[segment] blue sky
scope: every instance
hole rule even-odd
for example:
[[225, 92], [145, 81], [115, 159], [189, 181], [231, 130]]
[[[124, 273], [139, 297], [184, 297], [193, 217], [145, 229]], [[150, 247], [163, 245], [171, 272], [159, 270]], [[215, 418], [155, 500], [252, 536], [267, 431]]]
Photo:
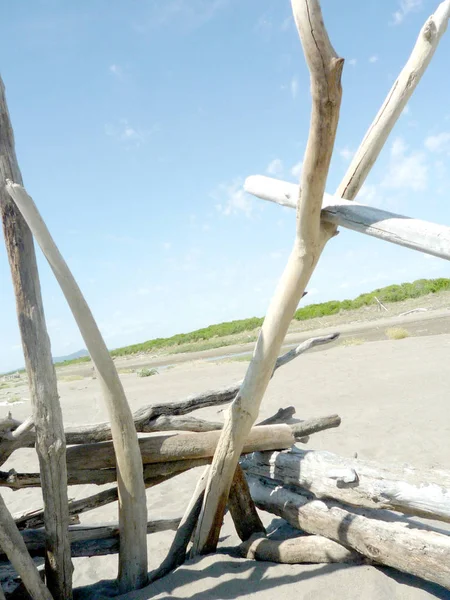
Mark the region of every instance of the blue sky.
[[[23, 0], [8, 4], [8, 18], [0, 23], [2, 69], [23, 178], [88, 300], [110, 348], [189, 330], [217, 322], [264, 314], [291, 247], [295, 223], [295, 212], [254, 199], [242, 192], [243, 179], [250, 174], [268, 174], [293, 181], [299, 180], [310, 115], [309, 79], [288, 0], [76, 0]], [[366, 130], [411, 51], [422, 24], [439, 3], [431, 0], [322, 0], [324, 18], [334, 47], [345, 60], [341, 117], [327, 191], [333, 194]], [[449, 191], [450, 121], [448, 64], [450, 33], [445, 34], [429, 68], [400, 119], [358, 199], [413, 216], [450, 225]], [[309, 286], [308, 303], [350, 297], [383, 285], [425, 277], [450, 276], [448, 263], [343, 230], [328, 246]], [[52, 274], [38, 251], [46, 316], [54, 355], [63, 355], [85, 347]], [[6, 253], [0, 248], [0, 371], [23, 364]]]

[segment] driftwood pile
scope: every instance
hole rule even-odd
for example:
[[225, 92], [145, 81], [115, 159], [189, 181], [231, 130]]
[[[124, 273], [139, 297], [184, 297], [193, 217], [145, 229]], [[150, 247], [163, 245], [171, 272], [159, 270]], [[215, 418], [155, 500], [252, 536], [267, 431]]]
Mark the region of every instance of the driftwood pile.
[[[143, 463], [144, 482], [146, 487], [154, 486], [190, 469], [209, 464], [213, 456], [223, 424], [191, 417], [189, 413], [203, 408], [222, 405], [233, 401], [240, 383], [228, 387], [192, 396], [179, 402], [155, 404], [141, 408], [133, 416], [136, 431], [141, 434], [138, 441]], [[109, 423], [72, 427], [65, 430], [68, 485], [95, 484], [100, 485], [117, 482], [116, 464]], [[68, 510], [70, 517], [69, 536], [71, 557], [95, 556], [117, 553], [120, 549], [119, 524], [112, 523], [86, 526], [79, 523], [80, 514], [118, 500], [118, 487], [114, 486], [82, 499], [68, 502]], [[311, 434], [340, 425], [340, 418], [336, 415], [293, 423], [294, 406], [279, 411], [253, 428], [244, 447], [245, 452], [289, 449], [297, 442], [307, 442]], [[147, 534], [165, 530], [177, 530], [174, 543], [175, 550], [151, 579], [156, 579], [183, 562], [195, 523], [192, 514], [198, 515], [200, 504], [198, 499], [203, 497], [204, 488], [200, 484], [184, 518], [152, 520], [147, 523]], [[241, 539], [246, 540], [255, 532], [264, 530], [249, 495], [244, 474], [239, 468], [234, 479], [228, 505]], [[14, 515], [10, 522], [11, 528], [20, 530], [23, 541], [31, 557], [40, 565], [45, 554], [46, 546], [44, 523], [44, 509]], [[35, 429], [31, 417], [22, 423], [9, 416], [0, 421], [0, 466], [19, 448], [34, 447], [36, 440]], [[14, 559], [5, 540], [0, 538], [0, 582], [7, 597], [16, 597], [21, 589], [20, 579], [11, 567]], [[0, 486], [15, 490], [41, 486], [41, 473], [9, 471], [0, 471]], [[338, 333], [308, 340], [277, 359], [276, 370], [309, 349], [336, 340]], [[8, 510], [0, 504], [0, 519], [8, 519]]]
[[[227, 506], [244, 545], [240, 549], [245, 556], [288, 562], [368, 561], [390, 566], [450, 588], [450, 537], [433, 525], [422, 526], [405, 515], [449, 522], [449, 474], [344, 459], [327, 453], [297, 451], [295, 443], [318, 431], [339, 425], [339, 416], [287, 424], [294, 409], [286, 409], [267, 422], [255, 426], [263, 397], [275, 369], [314, 345], [331, 341], [335, 336], [312, 340], [277, 360], [293, 315], [326, 245], [335, 237], [340, 226], [450, 260], [450, 228], [405, 217], [354, 202], [391, 131], [430, 62], [450, 19], [450, 0], [444, 0], [425, 23], [410, 56], [359, 147], [333, 197], [324, 194], [339, 118], [343, 61], [333, 49], [324, 24], [318, 0], [291, 0], [294, 18], [310, 74], [312, 103], [310, 127], [299, 186], [258, 176], [247, 179], [246, 190], [261, 198], [297, 209], [296, 229], [292, 251], [264, 320], [247, 373], [241, 384], [177, 404], [152, 406], [132, 414], [120, 378], [86, 300], [31, 197], [22, 184], [3, 84], [0, 78], [0, 209], [34, 414], [22, 424], [9, 417], [0, 424], [0, 466], [16, 449], [35, 445], [40, 473], [0, 472], [0, 485], [16, 489], [41, 485], [44, 509], [12, 518], [0, 495], [0, 546], [4, 559], [0, 566], [0, 600], [14, 583], [13, 566], [29, 593], [35, 600], [72, 600], [72, 557], [119, 552], [118, 590], [122, 593], [141, 588], [183, 562], [191, 539], [191, 557], [215, 551]], [[33, 239], [39, 244], [71, 309], [96, 370], [110, 423], [92, 427], [64, 428], [45, 317]], [[207, 465], [184, 515], [178, 520], [147, 522], [146, 488], [199, 465]], [[266, 536], [255, 506], [278, 515], [309, 535], [277, 544]], [[148, 576], [147, 533], [177, 528], [170, 552], [158, 570]], [[118, 524], [84, 527], [77, 522], [78, 514], [118, 499]], [[185, 417], [193, 409], [231, 402], [223, 425]], [[68, 501], [68, 485], [117, 483], [111, 488], [77, 502]], [[35, 564], [45, 558], [45, 582]]]

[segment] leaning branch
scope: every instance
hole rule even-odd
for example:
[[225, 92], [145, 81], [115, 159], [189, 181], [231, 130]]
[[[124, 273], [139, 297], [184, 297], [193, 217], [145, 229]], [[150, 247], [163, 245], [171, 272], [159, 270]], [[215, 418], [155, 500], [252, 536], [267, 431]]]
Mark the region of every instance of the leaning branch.
[[359, 191], [385, 143], [392, 129], [430, 62], [442, 36], [446, 30], [450, 14], [450, 0], [445, 0], [438, 7], [435, 13], [429, 17], [420, 32], [417, 41], [407, 62], [391, 89], [353, 158], [347, 171], [335, 195], [352, 201]]
[[119, 520], [121, 524], [121, 538], [119, 560], [119, 584], [121, 592], [127, 592], [144, 586], [147, 580], [147, 544], [144, 524], [147, 520], [146, 497], [136, 431], [131, 411], [115, 366], [93, 316], [80, 289], [49, 232], [34, 202], [21, 185], [10, 182], [5, 187], [36, 238], [58, 281], [75, 318], [97, 371], [102, 387], [111, 422], [111, 429], [117, 463], [119, 495]]
[[297, 228], [294, 246], [277, 291], [270, 305], [257, 342], [252, 360], [238, 395], [231, 405], [212, 464], [202, 509], [194, 541], [194, 553], [201, 554], [214, 550], [217, 544], [223, 516], [235, 470], [246, 439], [257, 416], [262, 399], [273, 372], [278, 354], [292, 318], [326, 242], [335, 234], [335, 227], [322, 227], [320, 220], [320, 211], [338, 122], [341, 97], [340, 79], [344, 60], [338, 58], [332, 47], [325, 29], [318, 0], [293, 0], [292, 4], [295, 18], [311, 76], [312, 109], [310, 130], [302, 175], [302, 192], [297, 209]]

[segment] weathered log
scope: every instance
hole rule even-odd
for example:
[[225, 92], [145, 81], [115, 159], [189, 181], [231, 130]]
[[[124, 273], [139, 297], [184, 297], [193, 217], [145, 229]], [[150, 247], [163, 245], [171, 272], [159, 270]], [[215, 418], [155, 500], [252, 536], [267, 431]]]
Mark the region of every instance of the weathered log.
[[445, 0], [438, 7], [434, 14], [429, 17], [422, 28], [412, 52], [400, 74], [394, 83], [378, 113], [369, 128], [360, 146], [355, 154], [343, 179], [337, 190], [336, 195], [349, 200], [353, 200], [362, 186], [386, 141], [388, 136], [429, 64], [439, 43], [440, 39], [446, 30], [450, 14], [450, 0]]
[[[208, 391], [195, 395], [190, 396], [182, 401], [163, 404], [148, 405], [137, 410], [133, 415], [136, 431], [140, 433], [151, 433], [163, 430], [168, 430], [169, 425], [171, 430], [197, 431], [198, 420], [184, 420], [175, 418], [196, 410], [213, 406], [219, 406], [232, 401], [235, 397], [242, 382], [223, 389]], [[111, 429], [109, 423], [92, 424], [65, 428], [66, 444], [82, 444], [111, 440]], [[335, 341], [339, 336], [339, 332], [327, 335], [308, 339], [279, 357], [276, 363], [274, 372], [308, 350]], [[9, 418], [0, 420], [0, 466], [19, 445], [10, 450], [9, 435], [20, 426], [22, 422]], [[29, 435], [20, 447], [31, 447], [34, 443], [34, 432], [30, 430]], [[205, 422], [201, 421], [201, 431], [220, 429], [223, 425], [218, 423], [211, 424], [211, 429], [207, 429]], [[280, 418], [272, 423], [282, 422]]]
[[194, 492], [178, 527], [167, 556], [159, 568], [149, 574], [149, 582], [151, 583], [163, 577], [176, 568], [185, 562], [187, 548], [193, 534], [198, 518], [200, 512], [207, 480], [208, 471], [210, 467], [208, 466], [198, 481]]
[[230, 490], [227, 506], [233, 520], [239, 538], [244, 542], [254, 535], [267, 532], [258, 514], [251, 496], [246, 478], [240, 465], [238, 464]]
[[[68, 536], [70, 541], [73, 557], [90, 556], [117, 553], [120, 545], [119, 530], [119, 523], [108, 523], [93, 526], [83, 525], [70, 525], [68, 529]], [[34, 557], [44, 555], [45, 545], [45, 531], [40, 527], [39, 529], [25, 529], [20, 532], [20, 536], [23, 544], [24, 543], [29, 554]], [[146, 524], [146, 534], [169, 530], [176, 530], [180, 522], [180, 518], [173, 518], [171, 519], [162, 519], [150, 521]], [[5, 558], [1, 551], [5, 553], [6, 548], [0, 539], [0, 561]]]
[[386, 517], [390, 515], [387, 511], [377, 511], [369, 509], [360, 509], [329, 500], [313, 500], [308, 496], [292, 492], [269, 481], [251, 477], [249, 483], [251, 493], [257, 507], [282, 517], [294, 527], [312, 534], [324, 536], [353, 549], [373, 561], [422, 578], [450, 589], [450, 537], [434, 531], [426, 530], [410, 522], [405, 527], [405, 521], [397, 520], [383, 520], [385, 512]]
[[[204, 457], [199, 459], [177, 460], [171, 461], [164, 463], [152, 463], [144, 466], [144, 480], [146, 487], [150, 487], [166, 480], [190, 469], [210, 463], [212, 457]], [[100, 485], [117, 482], [116, 469], [102, 469], [98, 470], [92, 469], [78, 470], [69, 468], [68, 475], [68, 481], [69, 485], [82, 485], [89, 484]], [[0, 471], [0, 487], [8, 487], [15, 490], [31, 487], [40, 487], [40, 477], [39, 473], [18, 473], [13, 469], [8, 472]]]
[[241, 544], [238, 549], [243, 558], [287, 564], [318, 563], [354, 563], [358, 564], [364, 562], [362, 555], [334, 541], [322, 536], [309, 535], [281, 541], [269, 539], [263, 534], [257, 533]]
[[[54, 241], [33, 200], [21, 185], [10, 181], [6, 183], [6, 188], [31, 230], [46, 257], [71, 309], [96, 369], [102, 388], [111, 423], [111, 430], [117, 464], [117, 474], [119, 494], [120, 549], [119, 556], [119, 588], [122, 593], [143, 587], [147, 580], [147, 543], [144, 525], [147, 519], [146, 497], [137, 435], [131, 411], [115, 366], [91, 311], [77, 283]], [[61, 426], [61, 433], [64, 444], [64, 434]]]
[[[150, 487], [181, 473], [190, 468], [201, 466], [210, 459], [194, 459], [190, 461], [180, 461], [181, 465], [173, 461], [169, 463], [170, 471], [167, 468], [161, 469], [162, 464], [155, 465], [156, 470], [147, 464], [144, 468], [144, 480], [146, 487]], [[74, 519], [76, 516], [82, 513], [118, 500], [118, 493], [117, 488], [111, 488], [79, 500], [73, 500], [69, 502], [69, 514], [72, 520], [72, 524], [75, 524]], [[37, 528], [43, 526], [43, 509], [28, 511], [20, 515], [14, 515], [14, 521], [19, 529], [30, 528]], [[295, 413], [295, 407], [289, 407], [284, 409], [279, 409], [276, 414], [257, 425], [282, 423], [290, 419]], [[95, 473], [105, 474], [109, 470], [102, 470]], [[114, 474], [109, 473], [110, 477]]]
[[292, 0], [293, 11], [311, 76], [312, 107], [310, 131], [303, 165], [301, 185], [302, 192], [298, 203], [296, 235], [293, 248], [275, 295], [268, 309], [248, 370], [238, 394], [227, 413], [227, 418], [212, 464], [208, 483], [194, 541], [194, 551], [198, 554], [214, 551], [217, 545], [224, 512], [233, 478], [245, 441], [257, 416], [262, 399], [273, 372], [278, 354], [295, 311], [327, 241], [336, 234], [336, 227], [321, 224], [320, 210], [333, 149], [338, 120], [341, 97], [340, 79], [344, 61], [336, 55], [326, 32], [318, 0]]
[[436, 469], [420, 469], [407, 465], [385, 465], [372, 461], [344, 458], [326, 451], [307, 451], [296, 449], [295, 452], [255, 453], [245, 458], [243, 468], [249, 474], [270, 478], [278, 482], [299, 487], [309, 491], [319, 498], [332, 498], [351, 505], [370, 508], [387, 509], [442, 521], [450, 522], [450, 472]]
[[[65, 443], [62, 414], [57, 387], [57, 383], [45, 318], [33, 240], [29, 227], [5, 189], [6, 180], [10, 179], [18, 184], [23, 184], [15, 153], [14, 137], [7, 106], [3, 81], [0, 77], [0, 208], [2, 216], [4, 236], [12, 277], [19, 327], [24, 355], [36, 431], [36, 450], [38, 455], [41, 475], [47, 537], [46, 576], [48, 588], [56, 600], [70, 600], [72, 596], [72, 566], [66, 530], [69, 523], [67, 508], [67, 474], [65, 460]], [[9, 451], [18, 446], [21, 441], [19, 436], [9, 447]]]
[[[53, 600], [52, 595], [41, 579], [40, 575], [28, 551], [24, 541], [12, 518], [10, 513], [5, 504], [2, 497], [0, 495], [0, 545], [12, 565], [17, 573], [21, 578], [26, 588], [34, 600]], [[45, 552], [46, 535], [44, 529], [42, 532], [42, 542], [43, 552]]]
[[[213, 456], [220, 436], [219, 430], [210, 432], [198, 433], [157, 435], [138, 439], [142, 458], [143, 464], [165, 462], [174, 460], [200, 458]], [[259, 451], [289, 448], [295, 444], [297, 439], [315, 432], [340, 425], [340, 419], [336, 414], [329, 417], [308, 420], [291, 425], [284, 424], [260, 426], [255, 427], [250, 431], [242, 451], [246, 453]], [[80, 470], [89, 469], [106, 469], [115, 467], [115, 459], [112, 442], [101, 442], [100, 443], [71, 446], [67, 450], [67, 461], [69, 470], [74, 469]]]
[[[322, 218], [325, 223], [333, 224], [398, 245], [449, 260], [450, 256], [450, 227], [418, 219], [407, 217], [371, 206], [343, 199], [338, 196], [331, 196], [325, 193], [322, 208]], [[296, 184], [259, 175], [255, 175], [247, 178], [245, 185], [246, 191], [260, 198], [291, 208], [296, 208], [300, 187]]]

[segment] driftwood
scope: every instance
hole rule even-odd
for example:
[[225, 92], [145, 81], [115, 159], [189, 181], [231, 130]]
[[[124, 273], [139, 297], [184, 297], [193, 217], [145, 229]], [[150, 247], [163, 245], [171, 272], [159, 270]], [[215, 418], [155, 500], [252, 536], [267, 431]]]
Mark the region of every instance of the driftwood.
[[[119, 527], [118, 523], [108, 523], [94, 526], [80, 525], [71, 525], [68, 529], [68, 536], [70, 541], [72, 557], [80, 557], [109, 554], [118, 552], [120, 543], [119, 538]], [[39, 556], [44, 556], [45, 542], [45, 534], [43, 529], [25, 529], [20, 532], [21, 541], [25, 544], [28, 553], [34, 557]], [[180, 518], [149, 521], [146, 525], [146, 535], [157, 532], [176, 529], [180, 522]], [[3, 544], [3, 540], [0, 540], [0, 560], [5, 558], [1, 553], [1, 551], [6, 552], [6, 548]]]
[[[56, 600], [70, 600], [72, 596], [72, 566], [66, 530], [69, 523], [67, 508], [67, 475], [65, 461], [65, 443], [62, 414], [57, 387], [57, 382], [46, 325], [35, 253], [32, 235], [25, 221], [5, 190], [5, 183], [8, 178], [21, 185], [22, 180], [15, 153], [13, 132], [9, 117], [3, 82], [0, 77], [0, 203], [5, 241], [11, 272], [16, 302], [16, 306], [33, 410], [33, 419], [36, 430], [36, 449], [39, 461], [45, 510], [45, 523], [47, 535], [46, 576], [48, 588]], [[19, 435], [9, 446], [15, 448], [21, 441]]]
[[[210, 463], [212, 457], [203, 457], [203, 458], [184, 460], [178, 460], [162, 463], [152, 463], [144, 466], [144, 480], [146, 487], [150, 487], [173, 477], [187, 470]], [[68, 485], [83, 485], [87, 484], [102, 485], [116, 482], [117, 478], [116, 469], [103, 469], [99, 470], [91, 469], [77, 470], [68, 468]], [[39, 473], [18, 473], [13, 469], [8, 472], [0, 471], [0, 487], [8, 487], [15, 490], [31, 487], [40, 487], [40, 477]]]
[[[144, 481], [147, 488], [167, 480], [174, 476], [191, 468], [201, 466], [210, 459], [194, 459], [190, 461], [173, 461], [167, 465], [172, 468], [170, 472], [164, 464], [155, 465], [155, 469], [148, 465], [144, 467]], [[118, 500], [118, 492], [116, 487], [92, 495], [79, 500], [73, 500], [69, 502], [69, 514], [73, 523], [76, 516], [82, 513]], [[19, 529], [30, 528], [37, 528], [43, 526], [43, 509], [39, 509], [31, 511], [27, 511], [23, 514], [14, 516], [14, 521]], [[277, 413], [261, 422], [257, 424], [259, 425], [283, 423], [290, 419], [295, 413], [295, 408], [291, 406], [286, 408], [280, 408]], [[101, 470], [101, 474], [107, 473], [107, 470]], [[165, 467], [162, 472], [161, 466]], [[179, 467], [174, 469], [172, 466]]]
[[257, 416], [260, 405], [274, 368], [279, 351], [294, 313], [326, 243], [335, 233], [335, 226], [322, 226], [320, 219], [320, 210], [333, 149], [339, 114], [341, 95], [340, 79], [344, 60], [338, 58], [329, 40], [323, 23], [321, 11], [317, 0], [292, 0], [293, 11], [311, 76], [312, 110], [310, 131], [303, 166], [301, 186], [302, 190], [297, 209], [297, 226], [294, 246], [276, 293], [268, 309], [248, 370], [238, 394], [227, 414], [227, 419], [212, 464], [209, 479], [194, 541], [194, 553], [201, 554], [215, 550], [230, 489], [236, 467], [246, 439]]
[[420, 469], [407, 465], [383, 465], [374, 461], [366, 461], [355, 459], [349, 459], [324, 451], [307, 451], [296, 449], [295, 452], [265, 453], [255, 453], [244, 460], [243, 465], [246, 472], [253, 475], [267, 477], [283, 484], [297, 486], [309, 491], [319, 498], [331, 498], [356, 506], [371, 508], [388, 509], [441, 521], [450, 522], [450, 472], [434, 469]]
[[[143, 464], [209, 457], [213, 457], [221, 432], [217, 431], [197, 433], [156, 435], [139, 439], [139, 443]], [[340, 422], [340, 418], [336, 414], [328, 417], [313, 419], [290, 425], [285, 424], [258, 426], [251, 429], [242, 452], [247, 453], [255, 451], [259, 451], [289, 448], [295, 444], [298, 439], [315, 432], [338, 426]], [[106, 469], [115, 467], [115, 459], [112, 442], [102, 442], [95, 444], [89, 444], [72, 446], [67, 449], [67, 459], [68, 469], [85, 470]]]
[[[450, 260], [450, 227], [414, 218], [407, 217], [375, 207], [344, 199], [324, 193], [324, 200], [322, 204], [322, 219], [324, 223], [333, 224], [398, 245], [427, 254]], [[259, 175], [255, 175], [247, 178], [245, 182], [245, 190], [257, 197], [266, 200], [291, 208], [296, 208], [300, 189], [298, 184]]]
[[308, 496], [292, 492], [282, 487], [274, 486], [274, 482], [253, 478], [249, 478], [251, 493], [257, 507], [282, 517], [293, 526], [306, 532], [326, 537], [355, 550], [373, 561], [422, 578], [450, 589], [450, 537], [439, 533], [421, 528], [411, 522], [407, 528], [400, 518], [388, 520], [392, 513], [367, 509], [358, 509], [335, 501], [313, 500]]
[[210, 467], [208, 466], [198, 481], [192, 497], [181, 520], [167, 556], [159, 568], [149, 575], [149, 582], [151, 583], [163, 577], [176, 568], [185, 562], [187, 548], [193, 534], [201, 508], [203, 498], [206, 486], [208, 472]]
[[[204, 408], [221, 405], [232, 401], [235, 397], [242, 382], [217, 390], [211, 390], [191, 396], [182, 401], [148, 405], [137, 410], [133, 415], [136, 431], [140, 433], [149, 433], [172, 430], [185, 431], [205, 431], [218, 430], [224, 427], [222, 423], [213, 423], [191, 418], [186, 419], [180, 418], [190, 412]], [[9, 417], [0, 420], [0, 465], [4, 463], [14, 450], [20, 447], [33, 447], [35, 439], [34, 433], [30, 428], [25, 436], [21, 437], [22, 443], [17, 442], [12, 446], [11, 435], [20, 427], [21, 422]], [[111, 430], [109, 422], [93, 425], [85, 425], [65, 428], [66, 443], [70, 445], [107, 441], [111, 439]], [[308, 339], [279, 357], [276, 363], [274, 372], [308, 350], [335, 341], [339, 336], [339, 332], [327, 335]], [[267, 424], [279, 422], [288, 414], [288, 409], [280, 409], [279, 417], [273, 416], [276, 420], [260, 424]]]
[[322, 536], [313, 535], [303, 536], [291, 539], [279, 541], [268, 539], [262, 533], [252, 535], [250, 539], [239, 546], [239, 552], [243, 558], [287, 564], [316, 563], [361, 563], [365, 560], [360, 554], [334, 541]]
[[46, 257], [72, 311], [95, 367], [102, 386], [103, 393], [111, 422], [111, 430], [117, 464], [119, 499], [120, 544], [119, 561], [119, 588], [122, 593], [143, 587], [147, 580], [147, 544], [144, 525], [147, 520], [146, 498], [137, 435], [131, 411], [116, 369], [96, 322], [77, 283], [50, 234], [34, 202], [21, 185], [7, 181], [6, 189], [22, 214]]
[[[41, 579], [40, 575], [27, 549], [23, 539], [12, 518], [1, 496], [0, 497], [0, 545], [13, 567], [22, 580], [33, 600], [53, 600], [52, 595]], [[44, 530], [42, 536], [43, 551], [45, 551], [46, 536]]]
[[239, 537], [244, 542], [252, 536], [256, 534], [265, 534], [265, 528], [258, 514], [250, 493], [247, 481], [244, 472], [239, 464], [236, 469], [232, 484], [230, 490], [227, 506], [232, 518]]
[[430, 62], [442, 36], [446, 30], [450, 14], [450, 0], [445, 0], [438, 7], [434, 14], [429, 17], [420, 32], [417, 41], [407, 62], [388, 94], [383, 104], [366, 134], [359, 148], [353, 157], [346, 174], [338, 188], [336, 195], [349, 200], [353, 200], [362, 186], [386, 141], [388, 136]]

